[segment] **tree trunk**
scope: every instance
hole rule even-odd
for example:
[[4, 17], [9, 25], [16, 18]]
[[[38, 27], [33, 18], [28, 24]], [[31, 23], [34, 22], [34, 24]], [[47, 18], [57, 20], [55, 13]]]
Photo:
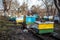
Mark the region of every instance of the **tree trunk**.
[[[55, 0], [54, 1], [55, 5], [58, 11], [59, 21], [60, 24], [60, 8], [59, 10], [60, 4], [60, 0]], [[57, 5], [57, 1], [59, 2]], [[58, 7], [58, 5], [59, 5], [59, 6]]]
[[55, 0], [54, 1], [54, 3], [58, 11], [58, 16], [60, 16], [60, 10], [58, 6], [60, 3], [58, 5], [57, 2], [58, 1], [60, 2], [59, 0]]
[[6, 12], [7, 6], [5, 0], [3, 0], [4, 12], [4, 16], [6, 16], [5, 10]]

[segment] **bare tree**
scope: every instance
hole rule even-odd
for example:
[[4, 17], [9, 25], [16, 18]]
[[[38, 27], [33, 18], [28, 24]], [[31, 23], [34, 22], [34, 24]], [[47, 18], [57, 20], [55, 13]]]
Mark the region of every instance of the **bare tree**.
[[[53, 7], [52, 9], [53, 4], [53, 0], [42, 0], [46, 7], [46, 11], [48, 14], [49, 16], [52, 12]], [[49, 13], [49, 11], [50, 11], [50, 12]]]
[[6, 16], [6, 12], [8, 12], [9, 8], [10, 10], [11, 2], [13, 0], [3, 0], [4, 12], [4, 16]]
[[58, 15], [60, 16], [60, 0], [54, 0], [55, 5], [58, 11]]
[[5, 17], [7, 12], [8, 15], [12, 10], [18, 10], [19, 5], [17, 1], [17, 0], [12, 1], [14, 0], [3, 0], [4, 12]]
[[[12, 0], [12, 2], [11, 2], [11, 8], [10, 8], [10, 12], [13, 12], [9, 14], [13, 16], [16, 13], [18, 14], [19, 3], [17, 2], [17, 0], [14, 0], [14, 1]], [[13, 15], [12, 15], [13, 14]]]
[[42, 0], [46, 7], [46, 10], [47, 14], [49, 9], [48, 8], [48, 2], [46, 0]]
[[58, 11], [59, 20], [58, 20], [60, 24], [60, 0], [54, 0], [55, 5]]

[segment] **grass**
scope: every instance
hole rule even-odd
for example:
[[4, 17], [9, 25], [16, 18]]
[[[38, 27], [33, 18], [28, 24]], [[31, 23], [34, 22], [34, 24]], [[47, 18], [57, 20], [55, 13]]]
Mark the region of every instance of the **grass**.
[[[8, 21], [8, 18], [2, 17], [0, 17], [0, 31], [5, 31], [10, 30], [7, 28], [15, 26], [14, 22], [12, 22]], [[18, 25], [17, 24], [17, 26], [18, 26]]]

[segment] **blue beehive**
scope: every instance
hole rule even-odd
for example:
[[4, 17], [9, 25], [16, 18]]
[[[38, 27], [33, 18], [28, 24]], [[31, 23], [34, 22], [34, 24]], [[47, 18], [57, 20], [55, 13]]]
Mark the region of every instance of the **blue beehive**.
[[36, 21], [36, 17], [32, 16], [26, 16], [26, 24], [31, 24], [35, 22]]

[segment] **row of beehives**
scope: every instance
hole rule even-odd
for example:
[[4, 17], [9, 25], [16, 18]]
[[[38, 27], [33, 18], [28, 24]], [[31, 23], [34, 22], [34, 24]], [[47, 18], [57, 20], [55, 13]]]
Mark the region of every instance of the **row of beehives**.
[[[53, 20], [53, 16], [44, 16], [43, 19], [40, 15], [40, 17], [37, 15], [36, 14], [32, 15], [29, 16], [25, 14], [25, 16], [32, 17], [32, 18], [35, 17], [39, 19], [42, 19], [48, 21], [46, 20], [50, 21], [48, 20]], [[22, 14], [17, 14], [19, 15], [15, 15], [13, 16], [9, 15], [9, 17], [13, 17], [18, 18], [17, 20], [19, 20], [20, 18], [20, 21], [22, 17], [20, 16], [23, 16], [23, 17], [22, 21], [24, 18], [24, 15]]]
[[[19, 14], [19, 16], [11, 16], [9, 17], [9, 20], [16, 21], [16, 23], [23, 23], [25, 21], [26, 22], [27, 26], [31, 25], [32, 24], [34, 25], [36, 23], [36, 19], [37, 17], [35, 15], [32, 16], [31, 14], [29, 17], [27, 14], [26, 16], [23, 15], [22, 14]], [[49, 21], [47, 22], [47, 21], [44, 22], [40, 22], [40, 21], [39, 22], [41, 23], [38, 23], [38, 26], [32, 27], [31, 28], [33, 28], [39, 31], [38, 32], [39, 34], [43, 34], [43, 33], [52, 33], [54, 31], [54, 22], [51, 22]], [[46, 16], [44, 17], [44, 20], [48, 20], [48, 16]], [[50, 16], [50, 19], [53, 19], [53, 16]], [[24, 18], [26, 18], [24, 19]], [[29, 28], [30, 28], [30, 27]]]

